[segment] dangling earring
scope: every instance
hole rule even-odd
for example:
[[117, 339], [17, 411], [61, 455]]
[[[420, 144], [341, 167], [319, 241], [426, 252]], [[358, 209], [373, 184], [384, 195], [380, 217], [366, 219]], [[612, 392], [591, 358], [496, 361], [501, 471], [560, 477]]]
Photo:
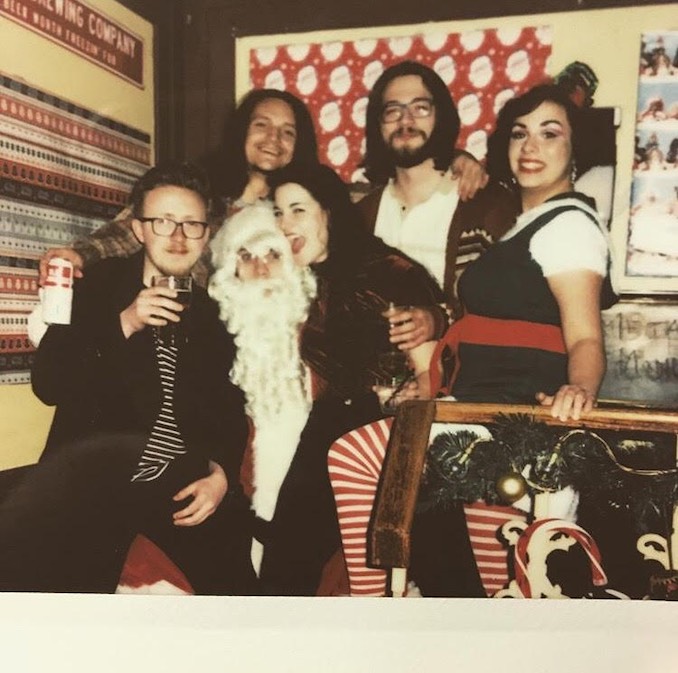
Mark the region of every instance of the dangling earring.
[[575, 161], [573, 158], [571, 166], [570, 180], [572, 184], [574, 184], [576, 180], [577, 176], [577, 170]]

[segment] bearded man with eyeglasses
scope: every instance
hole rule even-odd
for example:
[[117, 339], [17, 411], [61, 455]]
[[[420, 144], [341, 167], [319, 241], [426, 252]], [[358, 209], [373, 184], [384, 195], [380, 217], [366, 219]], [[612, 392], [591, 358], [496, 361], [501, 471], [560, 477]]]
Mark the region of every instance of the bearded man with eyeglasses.
[[[138, 532], [152, 540], [182, 570], [196, 594], [246, 593], [254, 577], [249, 555], [247, 506], [239, 484], [239, 470], [248, 434], [242, 393], [228, 379], [236, 349], [205, 290], [195, 285], [188, 308], [178, 301], [177, 290], [151, 283], [154, 276], [189, 276], [208, 242], [209, 185], [201, 171], [191, 165], [169, 162], [149, 170], [134, 186], [130, 198], [133, 230], [143, 248], [132, 257], [107, 259], [91, 267], [86, 276], [76, 281], [71, 325], [50, 325], [39, 344], [32, 373], [33, 390], [44, 403], [57, 406], [44, 457], [0, 511], [3, 547], [0, 551], [0, 587], [8, 590], [114, 592], [131, 541]], [[172, 339], [162, 337], [168, 324], [176, 325]]]
[[358, 203], [368, 228], [389, 244], [399, 249], [426, 267], [447, 295], [447, 307], [416, 307], [402, 316], [396, 316], [392, 322], [403, 324], [392, 329], [392, 341], [410, 349], [429, 338], [439, 338], [446, 329], [448, 320], [457, 311], [456, 281], [463, 269], [511, 226], [516, 214], [516, 206], [507, 191], [497, 185], [490, 184], [466, 201], [451, 170], [460, 124], [460, 118], [446, 84], [432, 69], [413, 61], [404, 61], [386, 69], [375, 83], [369, 97], [366, 115], [366, 153], [364, 163], [365, 173], [370, 182], [380, 186]]

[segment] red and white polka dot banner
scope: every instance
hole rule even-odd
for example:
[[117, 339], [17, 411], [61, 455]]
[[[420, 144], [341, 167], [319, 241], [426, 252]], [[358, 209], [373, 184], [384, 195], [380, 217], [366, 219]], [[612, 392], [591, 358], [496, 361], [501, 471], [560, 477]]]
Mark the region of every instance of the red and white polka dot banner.
[[549, 26], [469, 31], [456, 34], [435, 33], [413, 36], [293, 45], [253, 49], [250, 53], [250, 82], [252, 87], [286, 90], [300, 97], [308, 106], [316, 126], [321, 161], [334, 167], [346, 181], [362, 179], [358, 169], [364, 149], [365, 110], [370, 89], [385, 68], [402, 60], [415, 60], [434, 69], [446, 83], [458, 107], [462, 123], [458, 145], [480, 158], [485, 156], [487, 135], [492, 131], [497, 112], [507, 100], [546, 79], [547, 62], [551, 52], [552, 32]]

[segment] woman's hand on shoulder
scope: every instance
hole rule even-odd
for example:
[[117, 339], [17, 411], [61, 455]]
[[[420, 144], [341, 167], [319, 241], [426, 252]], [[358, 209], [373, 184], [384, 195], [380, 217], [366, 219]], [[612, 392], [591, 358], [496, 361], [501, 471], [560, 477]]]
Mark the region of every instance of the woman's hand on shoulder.
[[575, 384], [567, 384], [560, 387], [558, 391], [553, 395], [548, 395], [542, 392], [536, 394], [536, 399], [541, 405], [551, 407], [551, 416], [562, 421], [570, 419], [579, 420], [581, 415], [592, 410], [596, 403], [596, 396], [583, 386]]

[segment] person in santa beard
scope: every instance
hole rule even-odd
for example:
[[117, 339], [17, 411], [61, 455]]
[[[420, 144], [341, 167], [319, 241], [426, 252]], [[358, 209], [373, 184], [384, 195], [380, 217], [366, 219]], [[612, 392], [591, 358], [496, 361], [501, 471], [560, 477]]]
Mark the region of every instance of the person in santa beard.
[[[254, 433], [242, 480], [248, 483], [255, 520], [255, 531], [251, 551], [252, 563], [263, 587], [266, 577], [261, 575], [264, 550], [262, 530], [271, 527], [281, 486], [288, 473], [311, 409], [310, 374], [300, 355], [299, 338], [301, 327], [307, 318], [310, 305], [316, 293], [316, 281], [310, 269], [295, 267], [289, 244], [277, 228], [271, 207], [260, 205], [247, 208], [230, 218], [217, 236], [212, 246], [214, 272], [209, 285], [209, 293], [220, 304], [220, 316], [235, 337], [237, 352], [230, 378], [246, 395], [246, 410], [252, 422]], [[291, 587], [277, 584], [268, 588], [268, 593], [288, 593]]]
[[314, 595], [341, 592], [327, 580], [334, 570], [339, 576], [343, 567], [338, 524], [327, 468], [327, 452], [333, 441], [360, 422], [375, 420], [382, 415], [373, 387], [378, 369], [377, 355], [389, 341], [388, 324], [381, 315], [390, 300], [403, 304], [430, 305], [442, 300], [435, 282], [422, 267], [362, 229], [345, 187], [333, 170], [318, 164], [284, 172], [275, 184], [275, 209], [263, 204], [247, 207], [226, 221], [212, 243], [212, 263], [215, 270], [209, 285], [210, 294], [220, 305], [220, 316], [234, 336], [238, 351], [230, 377], [243, 391], [254, 430], [250, 454], [241, 473], [246, 491], [250, 491], [254, 517], [252, 559], [259, 578], [259, 593], [267, 595]]

